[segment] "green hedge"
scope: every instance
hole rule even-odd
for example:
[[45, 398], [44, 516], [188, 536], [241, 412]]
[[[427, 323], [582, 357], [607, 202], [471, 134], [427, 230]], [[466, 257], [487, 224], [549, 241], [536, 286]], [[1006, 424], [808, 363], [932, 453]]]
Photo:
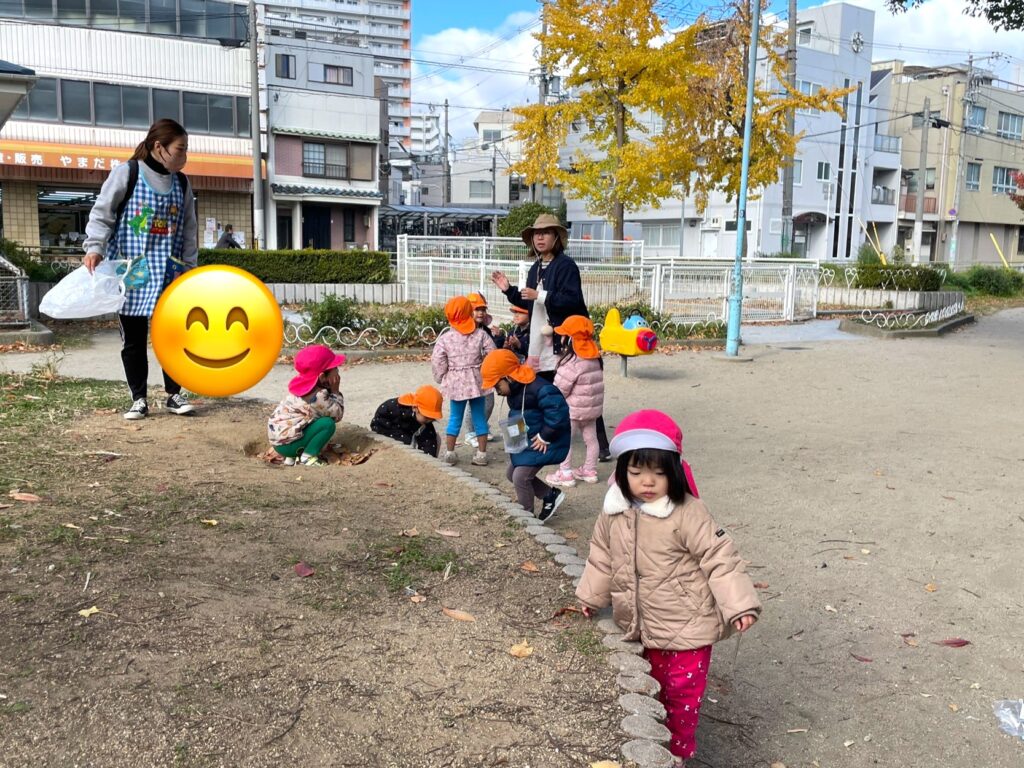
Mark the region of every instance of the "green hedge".
[[259, 251], [240, 249], [200, 249], [198, 265], [228, 265], [245, 269], [265, 283], [391, 283], [393, 277], [388, 254], [384, 252], [356, 250], [343, 251], [329, 250], [289, 250]]
[[[917, 267], [902, 265], [856, 264], [857, 276], [852, 288], [918, 291], [941, 291], [942, 281], [942, 273], [930, 267]], [[822, 269], [831, 270], [840, 281], [838, 285], [844, 285], [844, 271], [847, 265], [822, 265]]]

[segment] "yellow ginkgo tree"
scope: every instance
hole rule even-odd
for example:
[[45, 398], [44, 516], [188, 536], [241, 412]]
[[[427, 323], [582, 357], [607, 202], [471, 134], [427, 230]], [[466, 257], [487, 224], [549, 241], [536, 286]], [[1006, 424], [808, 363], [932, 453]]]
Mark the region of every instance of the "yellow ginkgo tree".
[[[547, 70], [567, 72], [562, 82], [572, 97], [553, 103], [517, 107], [516, 137], [524, 143], [523, 159], [512, 168], [530, 182], [558, 185], [586, 203], [588, 211], [613, 223], [614, 239], [622, 239], [624, 211], [657, 206], [672, 195], [693, 195], [702, 210], [711, 191], [718, 190], [733, 198], [739, 186], [750, 16], [747, 6], [737, 5], [726, 20], [713, 23], [702, 17], [684, 29], [668, 33], [651, 0], [552, 0], [544, 5], [546, 31], [537, 36], [543, 53], [540, 62]], [[786, 87], [781, 35], [768, 25], [761, 41], [772, 77], [756, 87], [750, 186], [752, 190], [776, 181], [786, 157], [799, 139], [786, 133], [786, 110], [790, 108], [840, 111], [845, 90], [825, 89], [806, 95]], [[571, 130], [579, 132], [579, 148], [568, 158], [562, 157]]]

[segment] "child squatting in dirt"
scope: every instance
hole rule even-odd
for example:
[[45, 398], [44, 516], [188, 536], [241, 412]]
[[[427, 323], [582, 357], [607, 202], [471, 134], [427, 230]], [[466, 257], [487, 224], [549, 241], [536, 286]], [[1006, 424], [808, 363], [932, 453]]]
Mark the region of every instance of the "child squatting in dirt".
[[612, 604], [612, 618], [624, 632], [624, 640], [641, 642], [653, 676], [661, 685], [660, 698], [666, 710], [671, 752], [680, 766], [696, 752], [695, 736], [710, 663], [712, 644], [751, 627], [763, 609], [731, 537], [712, 518], [698, 494], [691, 469], [682, 456], [682, 430], [668, 415], [652, 409], [631, 413], [619, 425], [609, 446], [617, 460], [614, 481], [607, 493], [592, 535], [587, 563], [576, 593], [587, 613]]
[[297, 374], [288, 384], [289, 393], [274, 410], [268, 421], [268, 438], [275, 451], [285, 457], [285, 465], [300, 464], [310, 466], [326, 465], [319, 455], [336, 432], [336, 423], [342, 420], [344, 413], [344, 399], [340, 389], [339, 367], [347, 362], [344, 355], [337, 355], [325, 345], [312, 345], [296, 353], [294, 364]]

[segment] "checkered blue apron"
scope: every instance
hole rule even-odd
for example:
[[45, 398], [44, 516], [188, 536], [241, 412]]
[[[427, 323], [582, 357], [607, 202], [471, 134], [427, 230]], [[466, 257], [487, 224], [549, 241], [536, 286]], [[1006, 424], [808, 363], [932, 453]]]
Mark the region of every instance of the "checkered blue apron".
[[162, 292], [172, 281], [187, 269], [182, 259], [184, 211], [184, 192], [177, 174], [173, 175], [171, 189], [167, 194], [158, 193], [146, 182], [144, 173], [140, 173], [135, 188], [117, 229], [108, 245], [108, 257], [129, 260], [125, 279], [126, 300], [120, 314], [132, 316], [151, 316]]

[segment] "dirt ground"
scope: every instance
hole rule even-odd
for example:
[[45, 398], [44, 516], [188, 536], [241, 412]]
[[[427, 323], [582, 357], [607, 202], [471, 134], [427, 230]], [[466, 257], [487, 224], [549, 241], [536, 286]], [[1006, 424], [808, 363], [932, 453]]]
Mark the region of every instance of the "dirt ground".
[[[613, 757], [621, 740], [613, 671], [602, 663], [597, 637], [574, 616], [547, 619], [569, 602], [570, 588], [539, 549], [460, 489], [395, 450], [329, 476], [265, 467], [242, 455], [245, 443], [263, 429], [259, 406], [207, 404], [195, 420], [152, 417], [137, 433], [117, 417], [98, 413], [76, 423], [57, 453], [18, 452], [22, 475], [3, 472], [3, 482], [43, 494], [46, 501], [0, 510], [0, 587], [6, 620], [1, 629], [0, 765], [269, 765], [296, 758], [313, 765], [580, 765]], [[865, 340], [745, 346], [753, 363], [722, 363], [718, 353], [684, 352], [637, 361], [624, 381], [614, 363], [606, 368], [608, 425], [638, 407], [661, 407], [680, 419], [700, 492], [719, 521], [730, 527], [762, 590], [766, 613], [745, 637], [717, 647], [694, 767], [950, 766], [1008, 768], [1024, 761], [1024, 742], [999, 732], [992, 702], [1024, 697], [1024, 605], [1019, 557], [1024, 548], [1024, 418], [1018, 400], [1024, 373], [1024, 308], [980, 318], [978, 324], [941, 339]], [[365, 424], [379, 399], [426, 379], [425, 363], [353, 366], [341, 375], [352, 422]], [[600, 507], [601, 484], [573, 489], [551, 526], [577, 535], [581, 551]], [[387, 587], [399, 558], [429, 599], [418, 605]], [[402, 558], [399, 532], [412, 524], [428, 548]], [[473, 473], [508, 491], [499, 455]], [[6, 466], [12, 444], [49, 439], [7, 429], [1, 421]], [[447, 583], [429, 567], [449, 560], [455, 552], [459, 574]], [[439, 612], [442, 605], [471, 612], [477, 623], [453, 622]], [[88, 449], [128, 453], [110, 463], [82, 459]], [[518, 662], [506, 650], [524, 638], [538, 650]], [[291, 569], [299, 557], [318, 570], [300, 581]], [[103, 611], [85, 620], [75, 612], [93, 604]], [[528, 558], [542, 569], [532, 577], [519, 568]], [[459, 530], [460, 539], [432, 534], [441, 527]], [[88, 570], [97, 582], [81, 592]]]

